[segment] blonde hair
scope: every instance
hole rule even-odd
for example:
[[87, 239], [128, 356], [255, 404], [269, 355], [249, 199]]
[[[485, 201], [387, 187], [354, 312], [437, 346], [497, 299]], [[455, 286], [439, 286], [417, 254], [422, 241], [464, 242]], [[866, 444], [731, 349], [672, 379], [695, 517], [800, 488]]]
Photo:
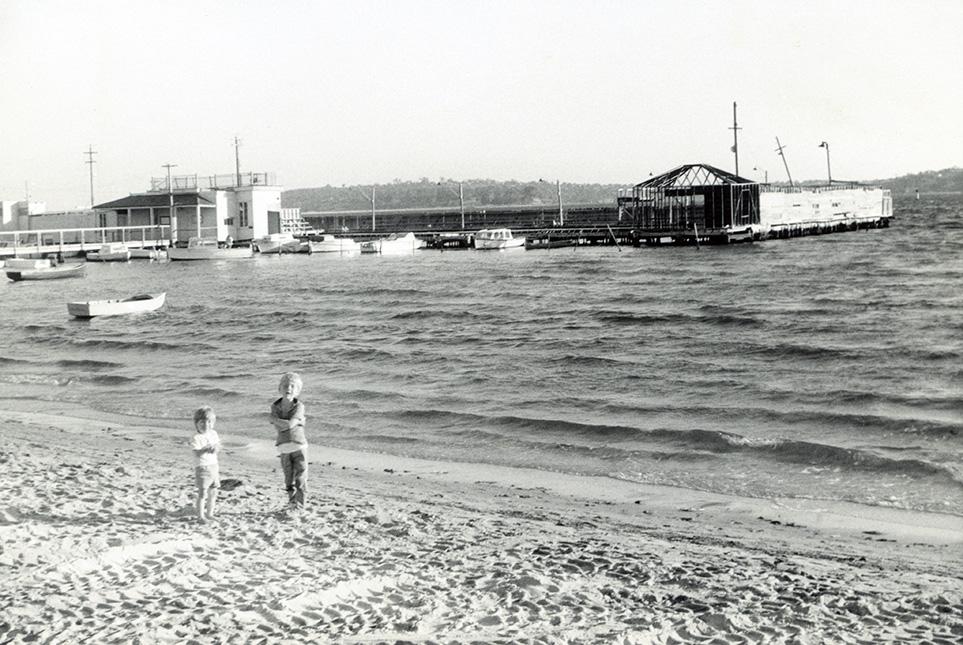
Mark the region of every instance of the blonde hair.
[[279, 390], [284, 390], [289, 383], [294, 386], [294, 396], [298, 396], [300, 393], [303, 386], [302, 380], [299, 374], [295, 372], [286, 372], [281, 377], [279, 385]]
[[211, 406], [202, 406], [194, 411], [193, 416], [193, 420], [195, 424], [201, 420], [210, 419], [212, 422], [216, 420], [216, 414]]

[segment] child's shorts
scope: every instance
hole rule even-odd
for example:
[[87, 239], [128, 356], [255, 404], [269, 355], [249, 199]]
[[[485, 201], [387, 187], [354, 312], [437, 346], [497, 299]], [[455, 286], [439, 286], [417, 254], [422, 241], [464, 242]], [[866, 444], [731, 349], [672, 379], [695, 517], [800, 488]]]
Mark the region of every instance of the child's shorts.
[[195, 471], [195, 479], [198, 490], [207, 490], [211, 488], [220, 488], [219, 467], [219, 465], [210, 465], [196, 466]]

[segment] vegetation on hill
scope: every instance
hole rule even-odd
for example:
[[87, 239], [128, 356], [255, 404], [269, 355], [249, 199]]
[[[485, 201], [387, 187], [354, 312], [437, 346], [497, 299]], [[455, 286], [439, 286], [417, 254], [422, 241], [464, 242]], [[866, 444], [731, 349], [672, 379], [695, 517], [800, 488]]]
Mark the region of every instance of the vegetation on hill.
[[[555, 205], [558, 199], [555, 182], [537, 181], [526, 182], [475, 179], [462, 182], [465, 207], [512, 205]], [[412, 208], [459, 207], [459, 182], [448, 179], [433, 180], [423, 178], [417, 181], [396, 180], [388, 184], [375, 185], [375, 206], [379, 210]], [[328, 186], [285, 190], [281, 196], [284, 207], [298, 207], [305, 211], [336, 211], [367, 210], [371, 208], [372, 186]], [[868, 182], [892, 189], [896, 193], [912, 193], [963, 192], [963, 168], [954, 167]], [[632, 185], [561, 183], [562, 205], [585, 204], [614, 204], [618, 190]], [[812, 180], [801, 183], [819, 185], [824, 181]]]
[[878, 181], [883, 186], [890, 189], [895, 193], [915, 193], [917, 189], [921, 193], [930, 193], [963, 192], [963, 168], [954, 167], [941, 170], [934, 170]]
[[[375, 206], [379, 210], [391, 209], [448, 207], [457, 209], [459, 205], [459, 182], [447, 179], [433, 180], [423, 178], [418, 181], [396, 180], [389, 184], [376, 184], [375, 189]], [[559, 198], [555, 182], [528, 182], [475, 179], [461, 182], [465, 207], [512, 205], [556, 204]], [[366, 210], [371, 208], [372, 186], [328, 186], [287, 190], [282, 193], [282, 202], [285, 207], [299, 207], [304, 211]], [[560, 185], [563, 204], [614, 203], [617, 191], [624, 186], [611, 184], [577, 184], [564, 182]]]

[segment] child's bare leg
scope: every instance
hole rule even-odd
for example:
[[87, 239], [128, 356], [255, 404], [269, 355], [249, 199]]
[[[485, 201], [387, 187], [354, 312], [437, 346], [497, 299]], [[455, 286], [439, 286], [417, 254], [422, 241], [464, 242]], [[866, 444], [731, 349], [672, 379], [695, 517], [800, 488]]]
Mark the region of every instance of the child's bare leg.
[[196, 511], [197, 519], [202, 522], [205, 521], [204, 513], [205, 499], [205, 489], [199, 488], [197, 492], [196, 507]]
[[218, 489], [213, 487], [208, 490], [207, 507], [207, 517], [212, 520], [215, 514], [215, 510], [216, 502], [218, 494]]

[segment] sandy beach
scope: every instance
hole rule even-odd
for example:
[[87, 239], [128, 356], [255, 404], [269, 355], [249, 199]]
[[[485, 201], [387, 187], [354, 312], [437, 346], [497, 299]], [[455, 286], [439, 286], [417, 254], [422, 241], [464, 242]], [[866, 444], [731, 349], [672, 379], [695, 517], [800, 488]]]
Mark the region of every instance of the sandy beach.
[[37, 410], [33, 402], [10, 399], [2, 402], [0, 492], [0, 642], [105, 643], [368, 642], [517, 643], [961, 642], [963, 635], [963, 525], [958, 517], [797, 500], [774, 502], [519, 469], [407, 459], [310, 446], [309, 507], [297, 517], [283, 512], [281, 477], [270, 442], [231, 436], [229, 427], [218, 428], [226, 447], [220, 456], [223, 487], [216, 521], [200, 526], [193, 517], [192, 468], [186, 442], [192, 430], [145, 426], [75, 408]]

